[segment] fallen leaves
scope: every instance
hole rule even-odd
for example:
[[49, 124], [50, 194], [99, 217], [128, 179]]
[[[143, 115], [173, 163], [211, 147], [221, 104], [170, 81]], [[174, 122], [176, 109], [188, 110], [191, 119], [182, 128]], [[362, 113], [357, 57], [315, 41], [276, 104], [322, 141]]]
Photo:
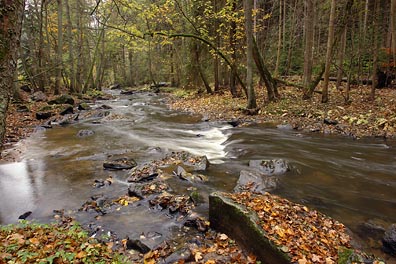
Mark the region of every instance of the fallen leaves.
[[225, 194], [238, 203], [239, 203], [256, 212], [260, 219], [259, 224], [266, 233], [268, 238], [275, 244], [278, 245], [280, 250], [290, 255], [292, 262], [298, 262], [299, 264], [310, 263], [333, 263], [337, 261], [338, 249], [341, 247], [349, 248], [350, 239], [346, 232], [344, 225], [314, 210], [311, 210], [304, 206], [293, 203], [285, 199], [269, 194], [257, 195], [247, 192], [232, 194]]
[[[252, 121], [260, 123], [261, 122], [284, 123], [290, 124], [293, 128], [304, 129], [308, 131], [316, 132], [341, 134], [358, 138], [366, 136], [374, 136], [395, 137], [396, 129], [396, 104], [393, 102], [396, 95], [396, 89], [381, 89], [376, 91], [376, 100], [372, 102], [368, 101], [370, 90], [368, 86], [354, 86], [351, 92], [351, 102], [346, 104], [342, 93], [338, 90], [334, 89], [330, 89], [330, 102], [326, 104], [320, 103], [320, 96], [316, 96], [310, 101], [302, 100], [302, 96], [301, 92], [294, 88], [284, 87], [280, 87], [281, 98], [276, 102], [268, 102], [264, 101], [265, 98], [264, 89], [256, 90], [258, 103], [260, 107], [258, 114], [253, 116], [246, 115], [242, 112], [246, 105], [246, 97], [233, 98], [228, 90], [221, 94], [218, 93], [211, 95], [204, 94], [200, 95], [192, 95], [186, 98], [176, 100], [171, 104], [171, 108], [178, 110], [188, 111], [201, 114], [211, 120], [242, 120], [248, 123]], [[324, 120], [330, 120], [331, 122], [324, 122]]]
[[114, 260], [121, 260], [122, 258], [119, 254], [114, 252], [109, 246], [104, 243], [100, 243], [96, 240], [88, 237], [87, 233], [78, 225], [74, 223], [50, 224], [46, 225], [33, 223], [23, 222], [19, 224], [0, 227], [0, 263], [78, 263], [85, 262], [83, 263], [111, 262]]

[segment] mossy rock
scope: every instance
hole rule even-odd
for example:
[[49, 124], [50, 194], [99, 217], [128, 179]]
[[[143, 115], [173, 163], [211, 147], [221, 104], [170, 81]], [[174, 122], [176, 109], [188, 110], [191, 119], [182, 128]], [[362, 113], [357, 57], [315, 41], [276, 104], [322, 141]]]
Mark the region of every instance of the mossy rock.
[[53, 106], [49, 105], [46, 105], [42, 106], [39, 110], [40, 112], [44, 112], [53, 110], [55, 108]]
[[237, 204], [230, 199], [218, 192], [214, 192], [209, 197], [209, 215], [211, 228], [215, 229], [217, 231], [225, 233], [236, 241], [249, 252], [257, 256], [257, 259], [263, 263], [268, 263], [287, 264], [291, 263], [290, 257], [285, 253], [281, 249], [268, 239], [264, 231], [257, 223], [259, 220], [257, 216], [242, 205]]
[[56, 104], [65, 104], [74, 105], [75, 101], [73, 97], [69, 95], [65, 94], [47, 102], [51, 105]]

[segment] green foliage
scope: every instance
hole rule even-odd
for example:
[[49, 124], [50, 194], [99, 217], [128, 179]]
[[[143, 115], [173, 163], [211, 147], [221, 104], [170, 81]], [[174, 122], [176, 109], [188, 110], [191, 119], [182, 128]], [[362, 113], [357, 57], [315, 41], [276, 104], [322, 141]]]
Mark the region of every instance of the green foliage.
[[177, 89], [173, 89], [172, 91], [173, 95], [177, 96], [175, 97], [183, 98], [187, 98], [191, 96], [192, 94], [196, 92], [197, 91], [192, 90], [182, 89], [183, 88], [179, 88]]
[[88, 90], [86, 94], [87, 96], [95, 98], [96, 97], [102, 96], [105, 94], [102, 91], [94, 89], [90, 90]]
[[86, 231], [77, 223], [71, 223], [62, 225], [53, 223], [51, 224], [42, 224], [26, 221], [22, 221], [18, 224], [9, 225], [0, 227], [0, 258], [7, 263], [30, 263], [34, 262], [41, 263], [57, 263], [62, 262], [71, 263], [75, 262], [92, 263], [125, 263], [126, 259], [118, 253], [112, 251], [109, 246], [89, 237]]

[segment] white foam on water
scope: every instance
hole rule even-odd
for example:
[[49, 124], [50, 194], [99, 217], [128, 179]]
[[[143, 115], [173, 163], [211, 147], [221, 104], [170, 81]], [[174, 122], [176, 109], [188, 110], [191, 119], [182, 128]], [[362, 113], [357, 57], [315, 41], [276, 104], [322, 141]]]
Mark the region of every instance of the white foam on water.
[[204, 155], [209, 159], [211, 163], [223, 163], [222, 159], [226, 157], [227, 153], [225, 150], [227, 144], [224, 144], [228, 139], [230, 135], [224, 127], [213, 127], [204, 130], [200, 130], [163, 128], [157, 133], [150, 133], [147, 131], [138, 131], [134, 130], [126, 131], [117, 127], [112, 127], [113, 132], [127, 136], [128, 138], [152, 147], [159, 147], [166, 149], [177, 151], [186, 151], [195, 155], [203, 156]]

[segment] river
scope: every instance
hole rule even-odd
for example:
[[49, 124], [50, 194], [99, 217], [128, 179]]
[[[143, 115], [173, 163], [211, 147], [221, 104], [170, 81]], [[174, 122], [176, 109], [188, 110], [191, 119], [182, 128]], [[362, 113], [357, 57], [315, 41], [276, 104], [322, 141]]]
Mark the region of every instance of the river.
[[[267, 125], [255, 125], [235, 128], [225, 122], [204, 122], [201, 116], [177, 112], [167, 109], [165, 96], [156, 94], [138, 93], [131, 95], [119, 95], [117, 91], [112, 91], [116, 99], [108, 101], [96, 101], [96, 106], [103, 104], [111, 106], [110, 115], [95, 122], [88, 120], [72, 125], [44, 130], [40, 130], [20, 144], [23, 159], [19, 162], [0, 165], [0, 224], [15, 223], [19, 215], [32, 210], [32, 217], [38, 219], [48, 219], [52, 214], [52, 210], [61, 208], [75, 210], [92, 195], [92, 184], [95, 179], [106, 178], [110, 175], [116, 179], [116, 184], [127, 187], [126, 172], [111, 172], [103, 170], [103, 161], [110, 155], [120, 154], [132, 157], [139, 163], [159, 158], [169, 151], [184, 150], [196, 155], [206, 155], [212, 164], [206, 173], [209, 178], [209, 182], [196, 186], [203, 197], [215, 190], [232, 191], [238, 178], [240, 170], [247, 168], [250, 159], [272, 159], [279, 158], [287, 160], [292, 167], [291, 171], [279, 176], [280, 186], [273, 192], [295, 202], [302, 203], [319, 210], [342, 222], [355, 232], [360, 224], [375, 219], [387, 224], [396, 223], [396, 143], [382, 140], [354, 140], [344, 137], [306, 133], [299, 131], [280, 129]], [[161, 224], [163, 219], [145, 209], [132, 215], [119, 215], [117, 219], [111, 218], [103, 221], [119, 221], [118, 229], [134, 230], [136, 234], [161, 226], [162, 230], [172, 228]], [[80, 138], [75, 135], [82, 129], [94, 130], [95, 134], [89, 137]], [[187, 186], [175, 185], [173, 190], [184, 193]], [[204, 215], [208, 207], [204, 204], [198, 209]]]

